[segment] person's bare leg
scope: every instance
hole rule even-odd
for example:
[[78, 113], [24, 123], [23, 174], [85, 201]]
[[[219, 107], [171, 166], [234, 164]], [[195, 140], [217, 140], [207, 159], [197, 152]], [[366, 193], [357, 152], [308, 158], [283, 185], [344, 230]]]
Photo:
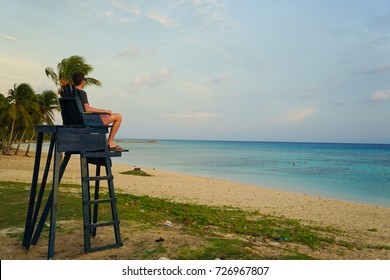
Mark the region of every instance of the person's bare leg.
[[107, 142], [108, 142], [109, 147], [113, 147], [117, 145], [114, 142], [114, 138], [120, 126], [122, 121], [122, 116], [119, 114], [115, 113], [110, 116], [110, 122], [113, 122], [109, 135]]

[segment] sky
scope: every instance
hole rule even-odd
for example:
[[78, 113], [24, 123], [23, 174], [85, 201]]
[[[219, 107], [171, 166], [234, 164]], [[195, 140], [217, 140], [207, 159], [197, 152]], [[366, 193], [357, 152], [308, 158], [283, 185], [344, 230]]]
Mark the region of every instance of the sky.
[[294, 0], [137, 0], [61, 1], [39, 0], [0, 0], [0, 93], [5, 95], [14, 84], [29, 83], [37, 93], [50, 89], [57, 89], [45, 73], [46, 66], [55, 69], [62, 59], [75, 55], [82, 56], [95, 70], [88, 75], [101, 81], [102, 87], [86, 86], [91, 107], [111, 110], [123, 114], [123, 122], [117, 137], [136, 139], [174, 139], [370, 143], [390, 143], [390, 1], [386, 0]]

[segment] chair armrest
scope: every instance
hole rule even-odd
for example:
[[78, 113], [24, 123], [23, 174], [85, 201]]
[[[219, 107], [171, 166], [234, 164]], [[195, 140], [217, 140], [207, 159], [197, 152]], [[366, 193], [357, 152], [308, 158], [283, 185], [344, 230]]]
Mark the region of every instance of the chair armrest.
[[91, 112], [81, 112], [82, 114], [89, 115], [98, 115], [103, 114], [105, 113]]

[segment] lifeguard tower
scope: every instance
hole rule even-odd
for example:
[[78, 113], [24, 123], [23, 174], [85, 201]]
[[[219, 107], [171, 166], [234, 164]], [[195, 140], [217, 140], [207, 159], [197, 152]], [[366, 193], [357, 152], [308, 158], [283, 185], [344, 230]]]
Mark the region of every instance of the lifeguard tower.
[[[23, 240], [23, 248], [28, 251], [31, 245], [36, 245], [50, 213], [50, 223], [48, 249], [48, 259], [52, 259], [54, 255], [59, 188], [62, 176], [72, 155], [80, 155], [80, 164], [84, 234], [84, 249], [85, 253], [123, 246], [120, 233], [120, 223], [118, 215], [114, 187], [114, 180], [111, 169], [111, 157], [118, 157], [129, 150], [115, 151], [110, 151], [107, 142], [108, 127], [104, 126], [99, 115], [94, 113], [86, 113], [81, 102], [77, 90], [74, 86], [66, 85], [63, 89], [63, 93], [59, 99], [63, 124], [50, 126], [46, 125], [36, 126], [35, 130], [38, 135], [31, 189], [30, 194]], [[115, 239], [113, 243], [96, 246], [91, 246], [91, 237], [96, 236], [98, 227], [112, 227]], [[44, 170], [39, 186], [38, 186], [44, 134], [50, 134], [51, 138]], [[111, 221], [98, 221], [98, 207], [102, 204], [109, 204], [111, 211]], [[100, 181], [107, 181], [108, 191], [108, 198], [101, 199], [99, 195]], [[53, 181], [49, 195], [45, 197], [45, 191], [50, 169], [52, 169]], [[89, 165], [96, 165], [96, 176], [90, 176]], [[105, 175], [101, 175], [101, 167], [105, 169]], [[95, 182], [93, 191], [91, 189], [91, 182]], [[40, 208], [45, 203], [43, 210]]]

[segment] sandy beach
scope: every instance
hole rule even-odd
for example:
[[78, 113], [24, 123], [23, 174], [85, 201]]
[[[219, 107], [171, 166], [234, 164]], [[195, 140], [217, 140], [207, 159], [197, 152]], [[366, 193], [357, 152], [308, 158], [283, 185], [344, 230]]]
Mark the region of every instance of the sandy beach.
[[[167, 198], [174, 201], [221, 206], [231, 206], [246, 209], [257, 209], [264, 213], [301, 220], [303, 222], [318, 225], [335, 227], [349, 233], [353, 237], [368, 244], [385, 244], [390, 245], [390, 208], [347, 202], [336, 200], [269, 189], [265, 187], [254, 186], [234, 183], [222, 180], [176, 173], [139, 166], [142, 170], [154, 176], [150, 177], [131, 176], [120, 174], [120, 172], [132, 170], [134, 166], [121, 165], [114, 162], [113, 169], [116, 191], [138, 195], [146, 195], [154, 197]], [[0, 181], [6, 181], [31, 182], [34, 157], [0, 155]], [[63, 177], [63, 183], [80, 183], [79, 164], [79, 156], [73, 156]], [[364, 252], [357, 252], [354, 258], [369, 259], [390, 259], [390, 250], [383, 250], [379, 253], [368, 250]], [[5, 240], [0, 246], [5, 246]], [[14, 258], [18, 258], [17, 253]]]

